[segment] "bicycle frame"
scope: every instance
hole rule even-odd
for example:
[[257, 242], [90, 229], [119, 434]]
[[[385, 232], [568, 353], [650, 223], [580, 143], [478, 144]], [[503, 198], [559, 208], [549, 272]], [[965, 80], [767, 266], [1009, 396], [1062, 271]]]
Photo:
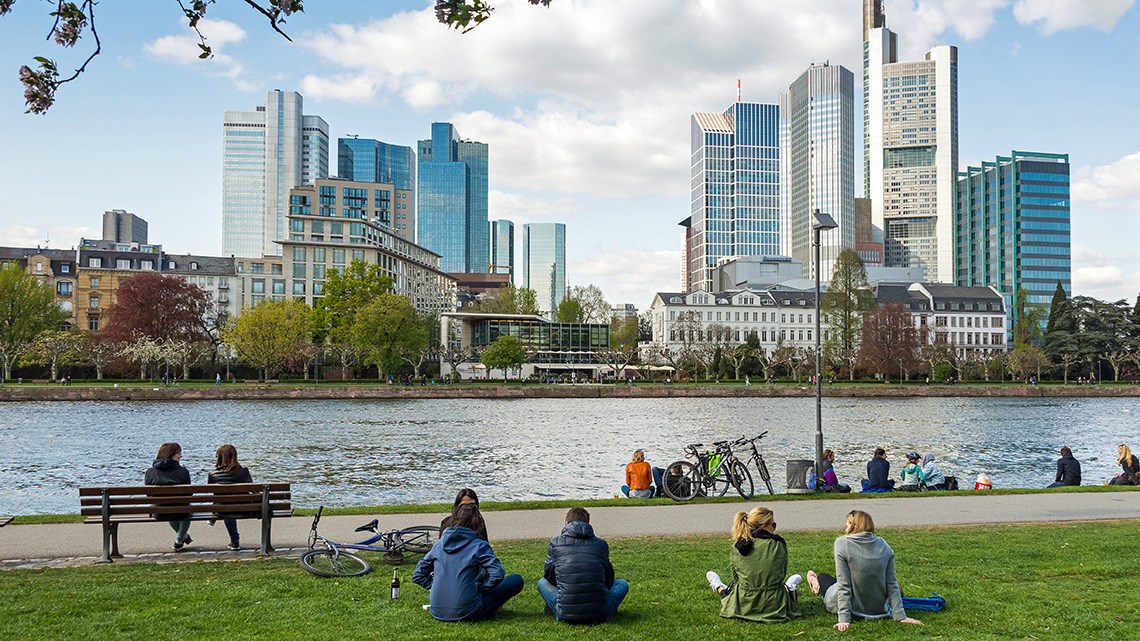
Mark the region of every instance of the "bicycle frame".
[[[404, 529], [398, 529], [383, 531], [378, 530], [378, 520], [374, 519], [371, 523], [356, 529], [360, 531], [371, 531], [374, 535], [356, 543], [335, 542], [319, 534], [317, 528], [323, 509], [322, 505], [314, 518], [311, 528], [309, 549], [315, 549], [317, 542], [321, 543], [334, 552], [344, 549], [387, 553], [400, 552], [416, 540], [400, 540], [397, 536], [409, 531]], [[373, 545], [378, 541], [383, 541], [382, 545]], [[419, 537], [426, 537], [426, 535], [419, 535]]]

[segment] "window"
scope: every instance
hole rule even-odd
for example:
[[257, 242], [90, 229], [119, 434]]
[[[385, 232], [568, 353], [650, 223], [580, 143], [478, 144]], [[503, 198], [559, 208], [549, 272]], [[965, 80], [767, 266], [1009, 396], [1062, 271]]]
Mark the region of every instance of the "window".
[[251, 292], [255, 294], [265, 294], [265, 279], [253, 279], [251, 283]]
[[99, 287], [100, 279], [97, 277], [91, 277], [90, 280], [90, 287], [93, 288], [97, 288]]
[[293, 294], [298, 295], [305, 295], [305, 281], [293, 281]]
[[271, 275], [283, 275], [283, 268], [282, 264], [276, 263], [271, 264]]
[[326, 248], [313, 248], [313, 263], [326, 263]]
[[97, 257], [89, 257], [88, 262], [88, 268], [102, 268], [102, 259]]
[[305, 263], [301, 262], [302, 263], [294, 263], [292, 273], [293, 278], [303, 279], [306, 278], [306, 267]]
[[302, 262], [302, 263], [306, 261], [306, 249], [303, 247], [294, 247], [292, 253], [294, 262]]
[[251, 263], [250, 273], [257, 274], [264, 274], [264, 263], [254, 262], [256, 263]]
[[140, 263], [140, 269], [145, 270], [154, 270], [154, 261], [150, 260], [141, 260]]
[[100, 298], [97, 296], [90, 296], [89, 301], [89, 309], [98, 309], [100, 306]]
[[345, 249], [332, 249], [332, 261], [334, 265], [343, 265], [345, 262]]
[[62, 264], [61, 266], [60, 264], [60, 269], [61, 273], [70, 273], [70, 265], [66, 264]]
[[313, 265], [313, 279], [325, 279], [326, 266], [322, 264], [318, 265]]
[[274, 279], [272, 282], [272, 293], [276, 295], [284, 295], [286, 292], [286, 281], [283, 279]]
[[56, 285], [57, 295], [62, 296], [70, 296], [72, 289], [72, 283], [64, 281], [66, 282], [58, 282]]
[[193, 270], [197, 270], [199, 269], [199, 265], [197, 262], [193, 261], [190, 264], [190, 269]]
[[43, 265], [42, 261], [36, 261], [35, 266], [35, 272], [39, 273], [43, 272]]
[[99, 328], [99, 321], [98, 317], [88, 318], [88, 327], [89, 331], [93, 332], [97, 332]]

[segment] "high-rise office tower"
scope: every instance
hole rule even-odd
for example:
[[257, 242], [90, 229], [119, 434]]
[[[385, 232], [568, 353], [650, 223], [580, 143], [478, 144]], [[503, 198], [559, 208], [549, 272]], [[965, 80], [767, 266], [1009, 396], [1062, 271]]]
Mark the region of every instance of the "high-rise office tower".
[[142, 244], [148, 244], [148, 223], [143, 219], [129, 212], [119, 209], [105, 211], [103, 218], [103, 240], [119, 243], [130, 243], [135, 242]]
[[487, 273], [490, 262], [488, 208], [488, 148], [487, 144], [461, 139], [452, 123], [432, 123], [432, 139], [418, 141], [418, 173], [419, 185], [417, 209], [418, 243], [442, 256], [442, 270], [451, 273]]
[[881, 0], [864, 0], [864, 175], [866, 196], [872, 200], [872, 220], [877, 230], [875, 241], [883, 240], [885, 266], [923, 266], [928, 281], [949, 283], [954, 281], [953, 218], [955, 207], [958, 156], [957, 69], [957, 48], [950, 45], [933, 47], [921, 61], [899, 62], [896, 35], [887, 28]]
[[518, 286], [535, 290], [537, 306], [542, 314], [552, 316], [566, 295], [566, 274], [565, 225], [561, 223], [532, 223], [523, 225], [521, 271]]
[[983, 162], [981, 167], [971, 167], [960, 173], [957, 184], [958, 210], [955, 222], [956, 237], [956, 284], [962, 286], [993, 286], [1004, 295], [1011, 319], [1007, 333], [1011, 332], [1018, 313], [1014, 298], [1018, 290], [1027, 290], [1027, 303], [1049, 309], [1058, 281], [1067, 294], [1071, 294], [1070, 171], [1067, 154], [1057, 154], [1013, 151], [1009, 157], [998, 156], [995, 162]]
[[781, 254], [779, 111], [778, 105], [742, 102], [737, 101], [722, 113], [695, 112], [691, 118], [691, 216], [680, 223], [686, 230], [682, 285], [686, 292], [698, 290], [713, 291], [714, 281], [713, 271], [719, 259], [736, 256]]
[[223, 254], [250, 257], [281, 254], [281, 248], [274, 242], [284, 239], [289, 190], [328, 176], [328, 125], [320, 116], [303, 115], [303, 97], [296, 92], [273, 90], [268, 92], [265, 105], [258, 105], [254, 111], [225, 111], [223, 125]]
[[415, 154], [411, 147], [387, 144], [373, 139], [363, 139], [358, 137], [338, 138], [338, 152], [337, 177], [347, 180], [392, 185], [395, 190], [390, 221], [383, 221], [395, 235], [414, 243], [416, 235], [416, 214], [415, 203], [416, 169]]
[[491, 253], [490, 272], [498, 274], [509, 274], [511, 283], [514, 283], [515, 265], [514, 224], [508, 220], [495, 220], [490, 223]]
[[821, 233], [821, 279], [828, 282], [839, 251], [856, 246], [856, 227], [854, 205], [855, 156], [854, 137], [854, 76], [849, 69], [824, 63], [811, 65], [779, 98], [780, 120], [781, 203], [783, 219], [783, 253], [802, 263], [805, 277], [810, 277], [814, 258], [811, 213], [817, 210], [831, 215], [840, 226], [836, 229]]

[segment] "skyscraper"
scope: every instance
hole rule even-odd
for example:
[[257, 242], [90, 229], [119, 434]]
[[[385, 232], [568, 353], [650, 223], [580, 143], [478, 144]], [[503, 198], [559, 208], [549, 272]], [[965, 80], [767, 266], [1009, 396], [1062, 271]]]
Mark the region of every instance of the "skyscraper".
[[275, 242], [284, 238], [289, 189], [328, 176], [328, 125], [321, 117], [303, 115], [303, 97], [296, 92], [273, 90], [268, 92], [266, 104], [253, 111], [225, 111], [223, 125], [223, 254], [250, 257], [281, 254], [281, 248]]
[[148, 223], [143, 219], [129, 212], [119, 209], [105, 211], [103, 218], [103, 240], [112, 241], [118, 243], [131, 243], [148, 244]]
[[418, 243], [442, 256], [442, 270], [451, 273], [487, 273], [490, 262], [488, 208], [488, 148], [487, 144], [461, 139], [452, 123], [432, 123], [432, 138], [418, 142]]
[[403, 239], [414, 242], [416, 237], [416, 214], [414, 194], [416, 183], [416, 171], [415, 154], [411, 147], [387, 144], [373, 139], [352, 138], [338, 138], [338, 155], [337, 174], [339, 178], [353, 181], [393, 185], [395, 200], [392, 204], [391, 220], [386, 222], [392, 232]]
[[515, 263], [514, 224], [508, 220], [495, 220], [490, 222], [491, 246], [491, 273], [504, 274], [510, 274], [510, 282], [514, 284]]
[[518, 287], [533, 289], [536, 293], [536, 301], [541, 314], [552, 316], [566, 295], [565, 225], [561, 223], [531, 223], [523, 225], [521, 271]]
[[1067, 154], [1057, 154], [1013, 151], [1009, 157], [998, 156], [995, 162], [983, 162], [981, 167], [970, 167], [958, 178], [958, 210], [955, 222], [956, 236], [956, 284], [963, 286], [993, 286], [1004, 295], [1011, 318], [1009, 332], [1018, 320], [1014, 295], [1023, 288], [1028, 294], [1026, 302], [1048, 310], [1058, 281], [1071, 296], [1070, 169]]
[[780, 97], [781, 183], [783, 226], [783, 253], [801, 262], [805, 270], [804, 277], [810, 277], [813, 264], [811, 214], [815, 209], [830, 214], [839, 225], [838, 229], [821, 233], [821, 279], [827, 282], [840, 250], [856, 246], [856, 228], [854, 205], [855, 155], [854, 142], [854, 78], [850, 69], [825, 63], [811, 65]]
[[691, 216], [680, 223], [686, 230], [682, 285], [687, 292], [696, 290], [713, 291], [713, 270], [720, 259], [735, 256], [781, 254], [780, 175], [778, 106], [774, 104], [748, 103], [738, 100], [722, 113], [695, 112], [691, 118]]
[[958, 156], [957, 69], [957, 48], [949, 45], [933, 47], [921, 61], [898, 62], [897, 36], [887, 28], [881, 0], [864, 0], [864, 165], [865, 193], [872, 202], [872, 221], [877, 230], [874, 242], [883, 241], [885, 266], [924, 266], [928, 281], [949, 283], [954, 281], [953, 219], [955, 207]]

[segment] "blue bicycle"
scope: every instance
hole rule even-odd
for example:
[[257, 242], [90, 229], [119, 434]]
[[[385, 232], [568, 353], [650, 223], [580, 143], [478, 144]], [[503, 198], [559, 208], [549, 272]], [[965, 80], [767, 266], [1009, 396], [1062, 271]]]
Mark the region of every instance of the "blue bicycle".
[[354, 530], [358, 532], [371, 532], [372, 536], [357, 543], [345, 543], [332, 541], [320, 535], [317, 528], [323, 511], [322, 505], [314, 517], [309, 538], [309, 551], [300, 556], [300, 564], [305, 570], [319, 577], [344, 577], [361, 576], [371, 571], [372, 566], [366, 559], [346, 550], [382, 552], [386, 562], [397, 564], [403, 561], [404, 553], [425, 554], [431, 549], [440, 534], [439, 526], [418, 526], [384, 531], [380, 531], [377, 518]]

